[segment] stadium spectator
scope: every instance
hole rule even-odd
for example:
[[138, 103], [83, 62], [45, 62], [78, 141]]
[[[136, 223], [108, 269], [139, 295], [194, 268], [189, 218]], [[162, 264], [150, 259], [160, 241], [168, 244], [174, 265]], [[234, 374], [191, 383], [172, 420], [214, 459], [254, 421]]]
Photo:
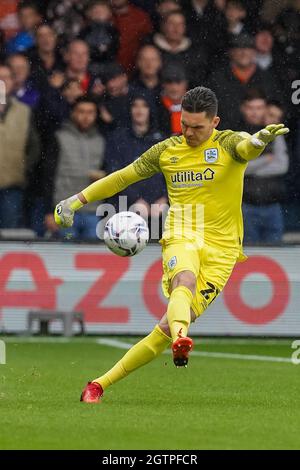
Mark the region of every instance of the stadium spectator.
[[32, 108], [34, 108], [37, 106], [40, 96], [39, 92], [30, 79], [30, 65], [27, 57], [20, 53], [15, 53], [8, 57], [7, 63], [10, 67], [12, 73], [13, 79], [13, 92], [16, 98], [21, 102], [27, 105]]
[[293, 0], [290, 6], [284, 9], [280, 13], [275, 20], [274, 33], [276, 41], [276, 45], [284, 56], [285, 68], [286, 77], [291, 80], [294, 80], [298, 75], [300, 67], [300, 57], [299, 53], [300, 47], [300, 0]]
[[275, 54], [274, 47], [274, 39], [269, 26], [261, 26], [257, 32], [255, 36], [256, 58], [256, 62], [260, 69], [265, 70], [269, 70], [277, 66], [277, 70], [273, 73], [279, 72], [280, 64], [282, 64], [283, 58], [279, 53]]
[[[261, 70], [268, 72], [269, 77], [275, 77], [281, 91], [281, 101], [290, 100], [290, 90], [291, 84], [287, 79], [285, 67], [281, 67], [284, 62], [285, 64], [285, 58], [282, 54], [280, 48], [274, 46], [274, 38], [271, 32], [271, 26], [266, 24], [261, 24], [255, 36], [256, 58], [256, 63]], [[278, 99], [280, 95], [275, 94]]]
[[205, 45], [212, 67], [215, 61], [216, 60], [221, 57], [225, 49], [227, 41], [224, 41], [227, 35], [227, 23], [223, 12], [218, 8], [217, 8], [212, 0], [182, 0], [182, 8], [186, 18], [187, 24], [187, 32], [193, 43], [197, 47]]
[[74, 79], [68, 79], [58, 86], [50, 86], [46, 89], [42, 93], [39, 105], [36, 111], [36, 118], [38, 126], [38, 129], [42, 137], [42, 142], [50, 143], [54, 132], [59, 128], [63, 121], [69, 118], [70, 112], [73, 105], [77, 98], [81, 97], [84, 93], [77, 79], [73, 78]]
[[121, 65], [113, 62], [107, 69], [104, 80], [106, 91], [99, 108], [100, 112], [100, 117], [104, 125], [104, 129], [121, 128], [128, 126], [129, 114], [130, 90], [127, 75]]
[[182, 11], [180, 3], [176, 0], [161, 0], [157, 2], [156, 1], [156, 6], [155, 13], [153, 21], [154, 22], [155, 30], [158, 31], [161, 23], [162, 19], [172, 12], [180, 12]]
[[180, 12], [172, 12], [162, 19], [160, 32], [153, 34], [153, 43], [161, 51], [164, 67], [171, 64], [185, 69], [191, 87], [203, 82], [207, 73], [207, 59], [205, 51], [202, 46], [198, 45], [197, 48], [194, 47], [191, 40], [186, 35], [186, 23], [184, 15]]
[[6, 43], [6, 50], [7, 54], [11, 54], [17, 52], [23, 52], [34, 46], [35, 42], [35, 34], [36, 28], [40, 25], [42, 21], [42, 17], [36, 4], [32, 1], [25, 1], [19, 3], [18, 8], [18, 16], [20, 27], [20, 31]]
[[57, 88], [62, 87], [65, 82], [73, 79], [77, 80], [83, 93], [87, 93], [92, 85], [93, 81], [92, 76], [89, 70], [90, 56], [89, 45], [81, 39], [75, 39], [69, 43], [64, 56], [66, 66], [64, 71], [54, 70], [48, 79], [48, 87]]
[[176, 0], [161, 0], [157, 2], [156, 10], [158, 14], [160, 19], [166, 17], [169, 13], [181, 11], [181, 7], [180, 3]]
[[[47, 84], [43, 90], [39, 106], [37, 110], [37, 121], [40, 133], [46, 138], [49, 134], [51, 139], [52, 134], [62, 122], [62, 121], [68, 117], [73, 98], [77, 98], [86, 92], [90, 82], [90, 76], [87, 68], [89, 61], [88, 47], [82, 40], [75, 40], [71, 42], [65, 55], [66, 57], [67, 66], [64, 72], [55, 69], [48, 79]], [[65, 90], [67, 94], [70, 89], [72, 98], [70, 102], [65, 95]]]
[[[56, 133], [55, 138], [47, 153], [48, 177], [48, 182], [46, 187], [48, 212], [45, 218], [46, 229], [51, 233], [56, 232], [58, 227], [54, 224], [53, 211], [53, 200], [63, 199], [80, 184], [88, 184], [105, 176], [105, 172], [101, 170], [104, 161], [105, 147], [105, 140], [99, 132], [96, 125], [97, 115], [97, 105], [90, 97], [81, 97], [76, 100], [73, 106], [70, 120], [66, 121]], [[77, 239], [97, 239], [96, 226], [99, 220], [96, 214], [97, 203], [77, 214], [73, 227], [66, 231], [62, 231], [59, 235], [67, 238], [71, 237]]]
[[163, 132], [169, 136], [170, 134], [174, 135], [178, 135], [182, 133], [180, 117], [181, 117], [181, 101], [183, 96], [187, 90], [188, 82], [184, 70], [180, 68], [172, 66], [168, 66], [163, 70], [162, 79], [161, 107], [159, 112], [160, 120], [159, 129], [163, 130]]
[[267, 22], [271, 24], [274, 24], [276, 18], [282, 10], [283, 11], [291, 2], [291, 0], [280, 0], [280, 2], [277, 0], [263, 0], [263, 3], [260, 8], [258, 7], [260, 11], [259, 12], [260, 16], [263, 20], [263, 21]]
[[224, 12], [227, 23], [227, 31], [229, 34], [229, 36], [236, 36], [242, 33], [247, 33], [247, 29], [246, 27], [245, 20], [247, 16], [247, 10], [244, 4], [241, 0], [227, 0], [226, 5]]
[[27, 52], [30, 62], [32, 79], [38, 88], [42, 89], [46, 87], [48, 82], [48, 78], [55, 72], [64, 70], [64, 63], [57, 47], [57, 36], [53, 28], [47, 24], [42, 24], [37, 28], [36, 35], [36, 46]]
[[41, 157], [33, 169], [26, 194], [26, 207], [28, 226], [40, 236], [44, 236], [44, 221], [46, 206], [45, 196], [44, 192], [48, 182], [48, 170], [49, 165], [47, 160], [49, 155], [47, 150], [53, 146], [53, 137], [55, 132], [62, 124], [62, 122], [69, 118], [72, 106], [77, 99], [84, 94], [77, 79], [69, 79], [64, 82], [60, 88], [48, 87], [44, 89], [38, 106], [35, 112], [37, 129], [40, 135], [41, 147]]
[[130, 84], [134, 95], [145, 96], [149, 102], [153, 113], [157, 115], [157, 104], [159, 103], [161, 91], [160, 75], [162, 67], [162, 60], [160, 52], [154, 45], [145, 45], [139, 50], [136, 63], [136, 72], [135, 77]]
[[[245, 174], [243, 204], [244, 223], [245, 235], [244, 239], [246, 243], [254, 244], [263, 243], [281, 243], [284, 230], [284, 224], [282, 208], [281, 204], [284, 202], [286, 189], [284, 176], [288, 170], [289, 159], [287, 148], [284, 137], [280, 136], [276, 141], [268, 146], [263, 154], [256, 160], [250, 161]], [[252, 92], [244, 100], [241, 107], [241, 111], [243, 116], [243, 130], [247, 130], [251, 133], [258, 131], [262, 126], [282, 122], [283, 116], [283, 111], [277, 105], [277, 111], [274, 111], [274, 103], [267, 107], [267, 102], [261, 94]]]
[[18, 0], [1, 0], [0, 5], [0, 30], [3, 30], [4, 38], [7, 40], [14, 36], [18, 31], [19, 27], [17, 14], [17, 10]]
[[260, 89], [266, 95], [267, 99], [280, 99], [281, 91], [278, 81], [274, 75], [268, 70], [264, 71], [259, 68], [256, 63], [256, 52], [253, 38], [244, 34], [231, 39], [230, 56], [230, 62], [228, 66], [218, 68], [212, 72], [209, 81], [209, 85], [215, 92], [221, 96], [219, 110], [219, 114], [221, 118], [220, 128], [236, 128], [240, 118], [240, 105], [247, 91], [252, 88]]
[[[116, 130], [109, 134], [107, 140], [106, 163], [105, 168], [109, 174], [131, 163], [153, 145], [157, 143], [165, 137], [161, 132], [155, 129], [155, 124], [151, 116], [151, 108], [146, 99], [142, 96], [137, 96], [132, 99], [130, 106], [130, 127]], [[132, 210], [139, 212], [146, 220], [150, 215], [153, 217], [159, 217], [163, 208], [163, 204], [167, 204], [165, 185], [162, 175], [156, 175], [148, 182], [140, 182], [126, 189], [121, 195], [127, 195], [127, 208], [133, 205]], [[119, 211], [118, 196], [108, 201], [114, 204]], [[149, 191], [149, 182], [151, 186], [151, 191]], [[157, 207], [150, 207], [155, 203]]]
[[237, 129], [243, 131], [253, 134], [259, 130], [263, 124], [264, 125], [267, 109], [267, 101], [265, 96], [263, 92], [259, 89], [254, 88], [250, 88], [246, 93], [242, 100], [240, 107], [241, 109], [241, 118], [237, 126]]
[[[247, 27], [250, 33], [253, 34], [256, 32], [259, 24], [261, 11], [263, 3], [267, 0], [243, 0], [243, 2], [247, 10]], [[280, 0], [280, 2], [281, 2], [286, 0]]]
[[223, 12], [225, 11], [225, 7], [226, 7], [227, 0], [214, 0], [213, 3], [215, 7], [218, 11]]
[[288, 45], [289, 44], [297, 44], [299, 40], [300, 18], [300, 0], [292, 0], [289, 7], [285, 8], [280, 12], [275, 21], [275, 36], [279, 43]]
[[124, 68], [126, 72], [131, 72], [134, 66], [137, 52], [142, 41], [146, 36], [152, 32], [152, 24], [149, 15], [141, 9], [129, 3], [129, 0], [111, 0], [114, 14], [114, 23], [120, 34], [120, 46], [117, 57], [118, 61]]
[[22, 223], [23, 202], [24, 192], [32, 167], [39, 157], [39, 140], [31, 118], [31, 111], [29, 107], [18, 101], [13, 97], [13, 79], [11, 69], [5, 65], [0, 65], [0, 80], [5, 83], [6, 91], [6, 104], [0, 104], [0, 165], [1, 169], [0, 178], [0, 228], [18, 228]]
[[278, 124], [276, 123], [281, 123], [284, 118], [284, 111], [283, 107], [281, 103], [276, 101], [268, 101], [267, 105], [266, 112], [265, 122], [269, 123], [273, 123]]
[[87, 25], [80, 34], [80, 38], [87, 42], [90, 48], [92, 62], [99, 64], [101, 61], [101, 68], [103, 68], [103, 63], [115, 61], [119, 46], [119, 33], [112, 23], [112, 9], [109, 0], [92, 0], [89, 4], [86, 14], [87, 20]]
[[86, 42], [79, 39], [75, 39], [69, 43], [64, 57], [66, 64], [66, 68], [64, 73], [64, 77], [62, 77], [62, 83], [66, 79], [75, 79], [79, 81], [81, 87], [83, 92], [87, 92], [91, 84], [91, 76], [89, 72], [90, 53], [89, 48]]
[[85, 23], [84, 13], [90, 0], [50, 0], [47, 9], [47, 17], [57, 34], [59, 39], [60, 46], [65, 46], [74, 39], [77, 38]]

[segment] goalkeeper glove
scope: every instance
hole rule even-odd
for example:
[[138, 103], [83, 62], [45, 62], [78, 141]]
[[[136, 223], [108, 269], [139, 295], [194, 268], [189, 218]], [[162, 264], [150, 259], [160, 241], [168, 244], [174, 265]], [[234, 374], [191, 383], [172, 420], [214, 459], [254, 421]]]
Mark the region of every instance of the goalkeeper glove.
[[64, 228], [72, 227], [75, 211], [81, 208], [83, 204], [80, 200], [76, 194], [68, 199], [60, 201], [56, 206], [54, 212], [54, 217], [56, 224]]
[[252, 136], [251, 141], [252, 145], [258, 148], [262, 148], [274, 141], [277, 136], [283, 135], [288, 133], [289, 129], [282, 124], [272, 124], [267, 126]]

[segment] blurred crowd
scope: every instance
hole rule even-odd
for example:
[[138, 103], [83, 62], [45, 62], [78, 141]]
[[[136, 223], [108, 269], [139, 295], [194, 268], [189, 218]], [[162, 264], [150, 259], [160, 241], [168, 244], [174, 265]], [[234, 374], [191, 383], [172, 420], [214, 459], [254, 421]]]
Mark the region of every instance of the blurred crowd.
[[[285, 122], [292, 130], [287, 139], [281, 137], [266, 149], [262, 157], [250, 163], [246, 172], [244, 196], [245, 241], [249, 243], [281, 243], [285, 230], [300, 231], [300, 112], [300, 0], [131, 0], [0, 0], [0, 86], [4, 81], [6, 94], [0, 93], [0, 229], [30, 228], [40, 237], [63, 238], [66, 234], [55, 225], [52, 214], [54, 203], [75, 193], [85, 186], [130, 163], [155, 143], [171, 135], [180, 134], [181, 99], [186, 90], [197, 85], [208, 86], [215, 91], [219, 100], [220, 129], [242, 130], [253, 133], [269, 123]], [[122, 194], [128, 196], [128, 206], [137, 207], [144, 217], [159, 218], [167, 202], [167, 195], [162, 175], [156, 175], [151, 179], [132, 186]], [[95, 238], [98, 219], [94, 205], [89, 205], [76, 214], [72, 237], [83, 240]], [[117, 206], [117, 197], [108, 201]]]

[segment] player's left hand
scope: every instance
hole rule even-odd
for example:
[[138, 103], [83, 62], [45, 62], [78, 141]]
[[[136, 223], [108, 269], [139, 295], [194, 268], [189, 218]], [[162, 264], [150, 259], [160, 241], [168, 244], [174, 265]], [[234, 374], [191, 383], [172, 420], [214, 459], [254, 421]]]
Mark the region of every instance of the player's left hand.
[[256, 140], [257, 147], [258, 146], [265, 146], [270, 143], [274, 141], [276, 137], [289, 133], [289, 128], [285, 127], [285, 125], [283, 124], [272, 124], [265, 127], [265, 128], [261, 130], [253, 136]]
[[74, 214], [74, 210], [72, 210], [71, 206], [72, 198], [69, 198], [69, 199], [61, 201], [56, 205], [54, 212], [54, 219], [56, 224], [64, 228], [68, 228], [72, 226], [73, 224]]

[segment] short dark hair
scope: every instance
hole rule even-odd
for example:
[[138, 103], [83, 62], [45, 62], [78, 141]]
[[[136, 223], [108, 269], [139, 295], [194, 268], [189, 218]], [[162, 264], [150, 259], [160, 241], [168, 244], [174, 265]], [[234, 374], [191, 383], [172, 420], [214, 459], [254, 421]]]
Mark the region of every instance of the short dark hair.
[[161, 17], [160, 22], [160, 26], [161, 26], [167, 23], [168, 19], [172, 17], [173, 16], [178, 15], [182, 16], [185, 20], [186, 22], [186, 18], [182, 10], [181, 9], [171, 11], [166, 14], [165, 15]]
[[111, 9], [111, 5], [109, 0], [90, 0], [87, 5], [86, 11], [87, 9], [87, 11], [95, 7], [96, 6], [101, 5], [106, 6]]
[[95, 105], [96, 109], [98, 109], [98, 106], [96, 101], [92, 96], [88, 95], [84, 95], [79, 97], [74, 101], [74, 102], [72, 106], [72, 111], [74, 111], [76, 107], [80, 105], [81, 104], [87, 103]]
[[35, 10], [36, 13], [41, 14], [40, 8], [38, 6], [34, 1], [30, 0], [24, 0], [20, 2], [19, 3], [17, 8], [17, 12], [19, 12], [25, 9], [29, 8], [33, 10]]
[[283, 114], [283, 117], [286, 113], [286, 107], [279, 101], [275, 99], [270, 99], [272, 100], [267, 100], [267, 105], [269, 106], [273, 106], [281, 110]]
[[29, 64], [29, 59], [27, 55], [24, 52], [20, 51], [16, 51], [18, 52], [14, 52], [7, 57], [5, 63], [8, 64], [9, 67], [9, 61], [11, 58], [20, 57], [27, 61]]
[[79, 79], [73, 78], [67, 78], [63, 83], [61, 87], [60, 86], [60, 91], [62, 92], [72, 84], [75, 83], [79, 85], [80, 87], [80, 84], [78, 80]]
[[43, 20], [36, 28], [36, 34], [41, 28], [46, 27], [50, 29], [56, 34], [55, 30], [50, 22], [45, 19], [43, 19]]
[[269, 99], [271, 100], [267, 100], [267, 105], [270, 106], [274, 106], [283, 110], [284, 110], [284, 107], [283, 102], [282, 104], [279, 100], [273, 99]]
[[249, 88], [245, 94], [242, 99], [242, 103], [260, 99], [262, 100], [267, 101], [266, 96], [263, 90], [259, 88]]
[[192, 113], [197, 113], [206, 112], [207, 116], [212, 117], [216, 116], [218, 111], [218, 101], [216, 96], [214, 92], [210, 89], [202, 86], [199, 86], [192, 89], [185, 93], [182, 100], [182, 108], [186, 111]]
[[241, 9], [247, 11], [247, 9], [245, 5], [244, 5], [242, 0], [227, 0], [225, 9], [230, 4], [232, 6], [237, 8], [241, 10]]
[[157, 6], [158, 6], [163, 3], [169, 1], [170, 1], [174, 3], [178, 4], [178, 7], [181, 8], [178, 2], [178, 0], [157, 0], [157, 3], [156, 1]]

